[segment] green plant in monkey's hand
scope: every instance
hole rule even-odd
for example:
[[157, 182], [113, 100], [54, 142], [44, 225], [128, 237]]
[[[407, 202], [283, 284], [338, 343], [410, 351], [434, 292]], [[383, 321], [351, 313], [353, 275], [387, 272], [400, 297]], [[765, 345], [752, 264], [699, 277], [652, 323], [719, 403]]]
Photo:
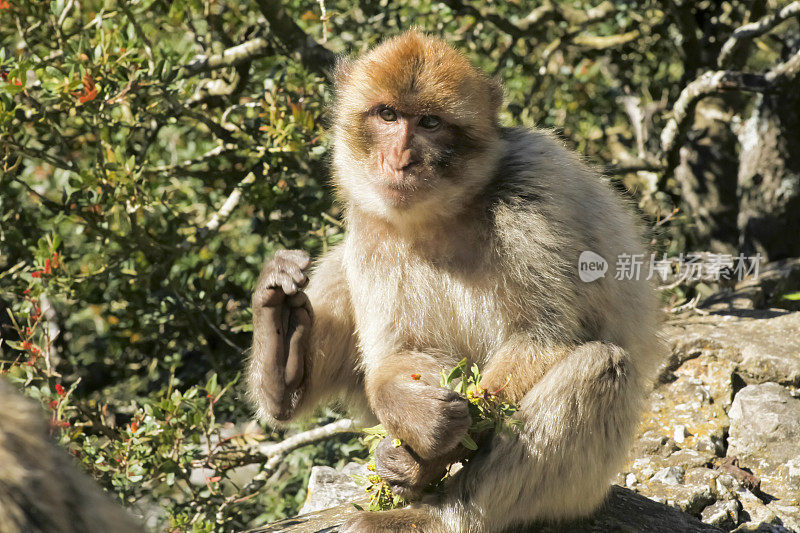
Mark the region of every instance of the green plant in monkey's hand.
[[482, 377], [478, 366], [474, 363], [468, 371], [466, 359], [462, 359], [449, 373], [443, 371], [440, 380], [441, 386], [455, 391], [468, 400], [472, 423], [461, 444], [472, 451], [479, 449], [475, 438], [492, 429], [496, 433], [513, 433], [515, 429], [521, 423], [512, 417], [517, 409], [516, 405], [501, 400], [498, 395], [510, 382], [512, 378], [510, 374], [504, 386], [494, 391], [489, 391], [479, 385]]
[[[462, 359], [452, 370], [442, 372], [440, 379], [441, 386], [455, 391], [469, 402], [469, 410], [472, 422], [467, 434], [460, 443], [473, 452], [478, 450], [478, 444], [488, 431], [512, 433], [520, 422], [512, 417], [517, 409], [516, 405], [501, 400], [497, 395], [511, 380], [511, 375], [503, 387], [495, 391], [489, 391], [479, 385], [482, 377], [478, 366], [474, 364], [468, 369], [466, 359]], [[365, 434], [364, 441], [369, 447], [369, 451], [372, 458], [367, 467], [371, 473], [366, 476], [354, 476], [358, 482], [366, 485], [366, 492], [371, 494], [368, 510], [373, 511], [387, 510], [405, 507], [408, 503], [405, 499], [393, 493], [388, 483], [377, 474], [374, 457], [375, 451], [382, 439], [388, 437], [388, 432], [381, 424], [364, 430]], [[432, 483], [432, 488], [441, 484], [450, 474], [446, 474], [442, 479]], [[394, 439], [393, 445], [399, 447], [403, 443], [398, 439]], [[410, 379], [419, 380], [420, 374], [412, 374]]]
[[[367, 464], [367, 469], [371, 472], [365, 476], [353, 476], [357, 483], [366, 485], [365, 491], [371, 495], [368, 507], [369, 511], [376, 511], [402, 508], [408, 505], [407, 501], [399, 495], [394, 494], [389, 484], [378, 475], [374, 457], [376, 448], [381, 441], [388, 436], [387, 430], [381, 425], [364, 429], [364, 442], [369, 448], [370, 460]], [[393, 439], [393, 445], [399, 447], [403, 443], [398, 439]]]

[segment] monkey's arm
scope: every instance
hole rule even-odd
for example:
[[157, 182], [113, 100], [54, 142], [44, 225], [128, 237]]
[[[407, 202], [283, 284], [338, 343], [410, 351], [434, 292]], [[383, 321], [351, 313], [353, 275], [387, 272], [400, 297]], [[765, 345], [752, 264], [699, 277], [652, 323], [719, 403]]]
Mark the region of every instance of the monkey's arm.
[[300, 289], [306, 282], [304, 271], [310, 262], [306, 253], [297, 251], [280, 252], [264, 266], [253, 296], [253, 311], [254, 317], [253, 346], [248, 369], [248, 383], [250, 394], [258, 409], [259, 416], [273, 423], [286, 421], [299, 415], [341, 391], [355, 394], [363, 390], [362, 379], [356, 368], [356, 348], [352, 307], [341, 260], [341, 250], [336, 248], [320, 259], [310, 277], [306, 291]]
[[371, 364], [367, 360], [365, 382], [367, 395], [371, 408], [392, 437], [398, 438], [411, 448], [416, 455], [424, 461], [433, 461], [454, 450], [465, 435], [471, 423], [468, 404], [461, 396], [449, 389], [442, 388], [439, 383], [441, 371], [452, 367], [456, 362], [452, 357], [445, 354], [429, 353], [407, 350], [382, 358], [378, 364]]

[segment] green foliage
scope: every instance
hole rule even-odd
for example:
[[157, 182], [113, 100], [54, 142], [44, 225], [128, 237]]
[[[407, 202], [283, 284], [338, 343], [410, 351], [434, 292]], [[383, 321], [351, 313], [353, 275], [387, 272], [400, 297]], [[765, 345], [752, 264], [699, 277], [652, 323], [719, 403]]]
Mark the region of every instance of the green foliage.
[[[207, 80], [227, 78], [231, 72], [195, 74], [184, 68], [197, 53], [219, 51], [222, 42], [245, 40], [250, 30], [241, 22], [258, 19], [256, 6], [232, 2], [220, 8], [219, 18], [207, 17], [203, 2], [89, 2], [12, 1], [0, 8], [0, 255], [0, 371], [47, 405], [56, 433], [90, 473], [128, 505], [159, 520], [158, 529], [199, 530], [243, 529], [294, 513], [303, 502], [305, 479], [312, 464], [333, 464], [361, 451], [342, 438], [297, 452], [268, 481], [249, 484], [267, 460], [253, 451], [261, 440], [281, 439], [286, 433], [247, 426], [251, 412], [238, 379], [250, 340], [249, 294], [263, 260], [280, 247], [299, 247], [319, 253], [338, 240], [340, 231], [326, 183], [323, 111], [328, 95], [326, 80], [282, 54], [260, 60], [235, 97], [199, 103], [192, 100]], [[210, 223], [228, 198], [239, 189], [244, 199], [215, 226]], [[70, 391], [63, 397], [52, 392], [56, 384]]]
[[[300, 51], [285, 36], [299, 30], [335, 53], [357, 53], [414, 25], [448, 40], [507, 87], [503, 124], [551, 127], [594, 163], [619, 163], [621, 153], [636, 152], [637, 142], [621, 99], [635, 93], [647, 107], [674, 100], [685, 81], [710, 66], [727, 35], [748, 16], [747, 2], [683, 2], [516, 1], [486, 4], [460, 1], [362, 2], [295, 0], [280, 3], [290, 22], [266, 19], [257, 2], [162, 0], [0, 0], [0, 372], [46, 404], [56, 433], [87, 470], [125, 503], [158, 520], [159, 528], [200, 531], [242, 529], [294, 513], [303, 501], [305, 477], [313, 464], [334, 464], [366, 453], [355, 441], [339, 438], [292, 453], [273, 471], [258, 452], [258, 442], [283, 438], [287, 432], [248, 426], [251, 414], [238, 379], [251, 335], [250, 292], [262, 262], [278, 248], [302, 248], [318, 254], [341, 240], [342, 229], [327, 183], [326, 107], [331, 101], [325, 65]], [[673, 211], [677, 186], [672, 178], [630, 173], [614, 178], [652, 219]], [[511, 410], [477, 387], [479, 376], [462, 368], [446, 380], [469, 398], [475, 423], [471, 435], [503, 425]], [[680, 213], [655, 234], [655, 246], [671, 252], [682, 246]], [[759, 70], [780, 55], [780, 40], [762, 40], [746, 67]], [[202, 63], [244, 43], [260, 46], [258, 53], [222, 67]], [[653, 135], [644, 144], [651, 151], [659, 142]], [[658, 131], [665, 120], [657, 113], [652, 120]]]

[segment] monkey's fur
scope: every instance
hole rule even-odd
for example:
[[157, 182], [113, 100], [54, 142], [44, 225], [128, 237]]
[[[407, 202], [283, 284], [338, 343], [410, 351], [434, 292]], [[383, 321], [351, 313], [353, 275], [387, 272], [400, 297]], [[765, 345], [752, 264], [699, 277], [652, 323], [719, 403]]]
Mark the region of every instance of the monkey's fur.
[[644, 253], [635, 221], [607, 183], [548, 133], [498, 127], [501, 88], [443, 42], [413, 31], [383, 43], [356, 62], [340, 64], [336, 74], [337, 101], [334, 128], [334, 183], [345, 210], [346, 240], [318, 261], [303, 292], [308, 258], [301, 252], [280, 252], [264, 268], [254, 294], [254, 344], [249, 373], [250, 390], [262, 417], [274, 423], [297, 416], [320, 402], [338, 398], [349, 408], [373, 413], [405, 447], [379, 446], [378, 469], [399, 493], [413, 496], [461, 452], [459, 443], [470, 423], [465, 401], [439, 386], [439, 374], [465, 357], [483, 369], [482, 386], [519, 405], [517, 416], [523, 424], [518, 436], [496, 435], [454, 476], [441, 499], [412, 509], [360, 514], [343, 529], [360, 532], [386, 531], [473, 532], [496, 531], [535, 520], [557, 520], [587, 515], [603, 501], [610, 479], [623, 463], [639, 417], [641, 404], [659, 359], [655, 294], [645, 280], [615, 280], [612, 274], [586, 284], [578, 278], [578, 257], [586, 249], [600, 254], [614, 266], [618, 255]]
[[144, 531], [122, 507], [115, 503], [85, 474], [79, 471], [66, 452], [56, 447], [47, 434], [47, 424], [40, 408], [13, 389], [10, 385], [0, 378], [0, 533], [131, 533]]

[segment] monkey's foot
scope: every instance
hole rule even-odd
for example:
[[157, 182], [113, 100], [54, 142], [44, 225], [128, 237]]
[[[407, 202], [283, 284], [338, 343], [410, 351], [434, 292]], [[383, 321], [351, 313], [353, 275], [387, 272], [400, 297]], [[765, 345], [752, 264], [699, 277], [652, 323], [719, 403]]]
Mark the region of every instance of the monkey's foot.
[[436, 527], [430, 514], [423, 509], [400, 509], [376, 512], [366, 511], [361, 512], [346, 522], [340, 530], [341, 533], [438, 533], [441, 529]]

